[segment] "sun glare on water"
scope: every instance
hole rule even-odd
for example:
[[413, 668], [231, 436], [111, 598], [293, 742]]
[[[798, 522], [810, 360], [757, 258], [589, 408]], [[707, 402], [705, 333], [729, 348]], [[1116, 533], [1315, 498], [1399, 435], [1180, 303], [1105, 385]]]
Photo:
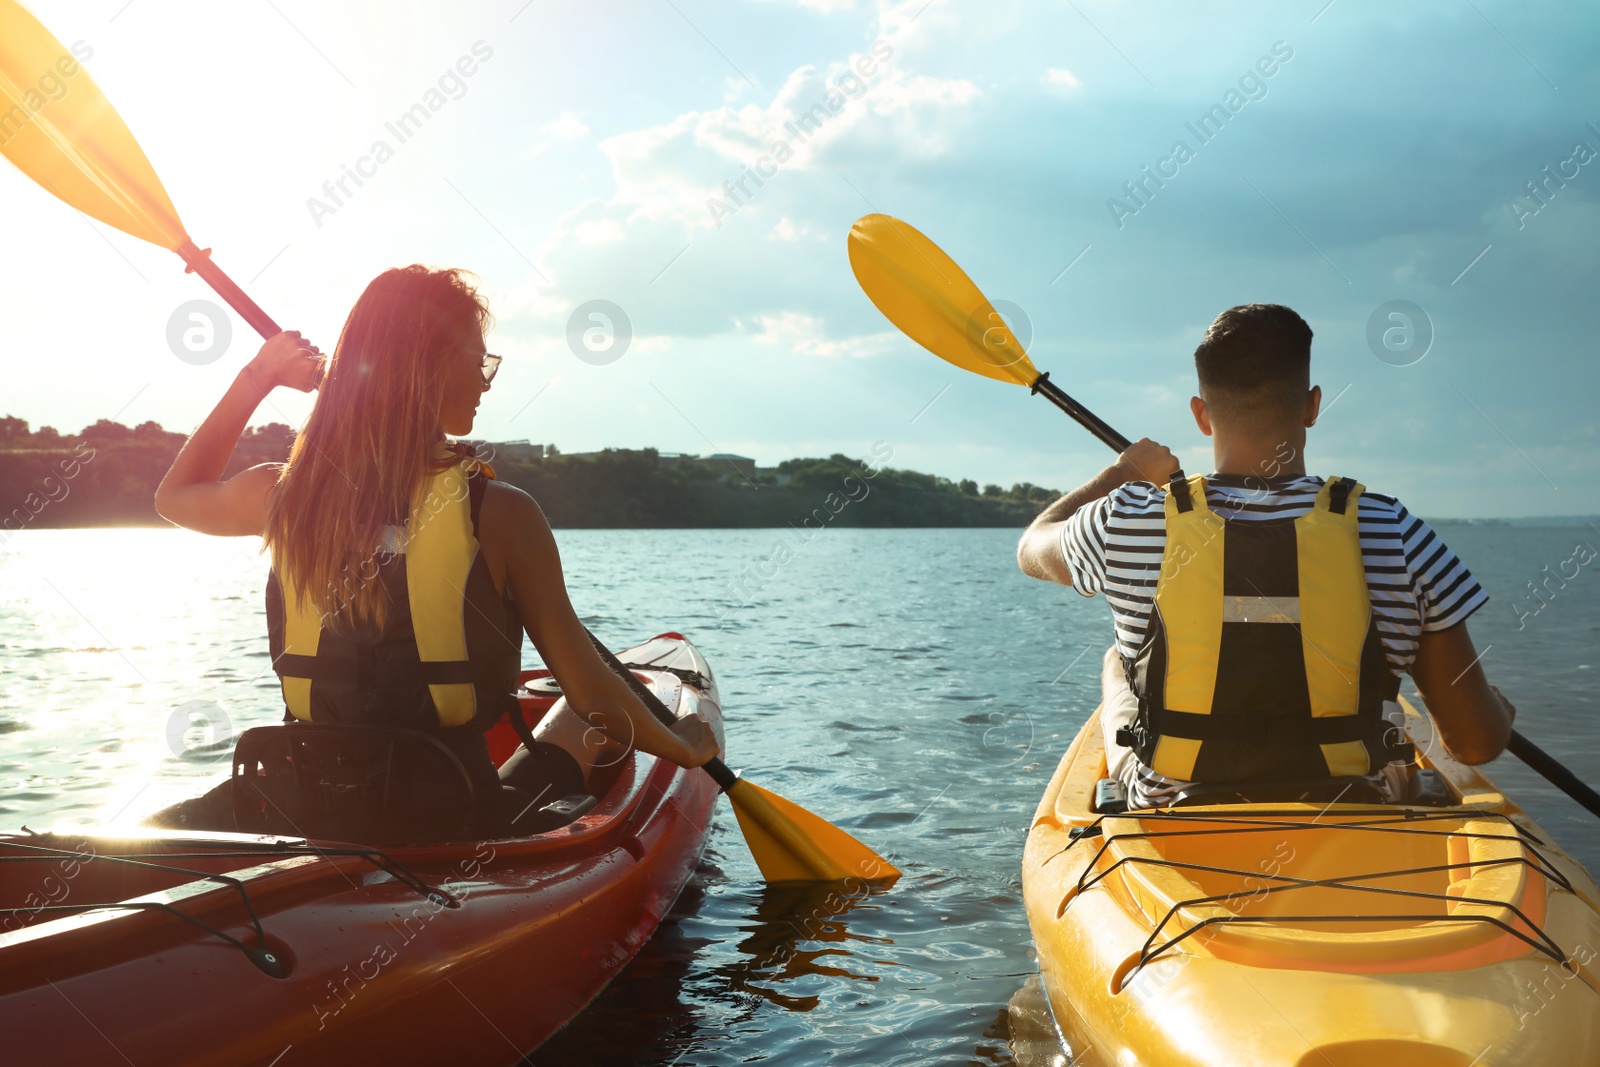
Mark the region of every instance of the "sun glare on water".
[[247, 727], [277, 721], [282, 712], [269, 664], [262, 594], [267, 568], [256, 538], [219, 539], [174, 529], [22, 530], [0, 552], [0, 641], [6, 668], [0, 672], [0, 729], [7, 737], [0, 754], [0, 780], [6, 784], [6, 825], [37, 819], [33, 827], [129, 822], [201, 789], [206, 779], [225, 771], [234, 736]]

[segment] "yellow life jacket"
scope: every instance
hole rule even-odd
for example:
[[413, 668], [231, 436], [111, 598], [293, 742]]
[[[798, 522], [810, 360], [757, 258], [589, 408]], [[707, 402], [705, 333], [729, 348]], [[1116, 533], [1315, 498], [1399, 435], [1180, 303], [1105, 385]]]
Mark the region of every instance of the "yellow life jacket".
[[[299, 720], [399, 727], [431, 731], [462, 726], [485, 731], [508, 709], [521, 665], [522, 630], [513, 602], [495, 587], [477, 538], [479, 513], [487, 479], [494, 477], [487, 465], [469, 458], [434, 475], [426, 484], [403, 529], [392, 526], [385, 545], [347, 582], [381, 582], [391, 608], [383, 633], [342, 634], [324, 626], [317, 603], [282, 577], [276, 556], [267, 588], [269, 645], [288, 714]], [[347, 588], [320, 599], [334, 605]]]
[[1134, 726], [1119, 730], [1118, 742], [1132, 748], [1146, 767], [1169, 778], [1210, 782], [1240, 782], [1364, 775], [1393, 759], [1410, 758], [1409, 744], [1383, 717], [1383, 701], [1397, 696], [1399, 680], [1389, 669], [1373, 613], [1358, 531], [1358, 500], [1364, 488], [1348, 478], [1325, 482], [1311, 511], [1295, 520], [1236, 521], [1220, 517], [1208, 507], [1203, 476], [1171, 482], [1165, 502], [1166, 544], [1147, 637], [1129, 667], [1129, 682], [1140, 703]]

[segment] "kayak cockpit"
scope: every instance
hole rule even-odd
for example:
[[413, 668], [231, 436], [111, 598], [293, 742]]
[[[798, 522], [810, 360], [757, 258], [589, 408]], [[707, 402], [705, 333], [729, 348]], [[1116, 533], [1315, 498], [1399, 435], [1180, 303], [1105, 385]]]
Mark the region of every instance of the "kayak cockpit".
[[[438, 736], [413, 730], [366, 725], [296, 722], [251, 728], [237, 737], [228, 776], [200, 796], [184, 800], [149, 816], [144, 824], [169, 829], [297, 836], [318, 840], [353, 841], [384, 847], [440, 845], [486, 839], [529, 838], [558, 830], [593, 812], [624, 777], [632, 752], [594, 769], [580, 782], [577, 767], [530, 759], [518, 768], [531, 774], [496, 780], [493, 773], [523, 749], [532, 727], [557, 707], [562, 693], [548, 670], [522, 671], [516, 708], [504, 712], [483, 738], [490, 758], [478, 773], [468, 771], [468, 760]], [[667, 668], [637, 674], [667, 706], [696, 710], [702, 694]]]

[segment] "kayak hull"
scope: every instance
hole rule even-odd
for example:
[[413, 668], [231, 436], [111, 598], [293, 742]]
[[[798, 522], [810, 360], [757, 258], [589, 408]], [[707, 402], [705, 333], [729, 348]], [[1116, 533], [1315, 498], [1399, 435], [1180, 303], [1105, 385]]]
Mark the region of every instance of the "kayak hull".
[[1460, 805], [1416, 809], [1349, 804], [1231, 804], [1101, 817], [1090, 810], [1095, 784], [1106, 772], [1098, 715], [1092, 717], [1064, 757], [1034, 816], [1022, 863], [1024, 896], [1049, 1007], [1074, 1064], [1325, 1067], [1386, 1063], [1439, 1067], [1600, 1063], [1600, 890], [1587, 872], [1479, 772], [1440, 755], [1424, 761], [1445, 776]]
[[[193, 871], [225, 872], [238, 886], [191, 878], [116, 901], [162, 903], [252, 947], [258, 944], [242, 898], [247, 894], [273, 956], [287, 964], [287, 975], [270, 977], [241, 948], [156, 908], [40, 914], [23, 929], [0, 935], [0, 1025], [8, 1032], [8, 1062], [45, 1065], [124, 1062], [201, 1065], [400, 1063], [515, 1064], [582, 1010], [644, 945], [693, 873], [710, 828], [718, 791], [708, 776], [633, 752], [596, 808], [559, 830], [536, 836], [383, 850], [389, 861], [452, 898], [444, 904], [334, 842], [307, 842], [296, 848], [245, 835], [74, 831], [48, 843], [84, 857], [51, 867], [65, 905], [88, 902], [109, 891], [148, 890], [172, 874], [112, 872], [112, 855], [160, 854]], [[676, 714], [701, 713], [722, 733], [715, 684], [697, 650], [679, 635], [662, 635], [620, 657], [685, 672], [637, 671]], [[0, 853], [41, 843], [40, 837], [0, 837]]]

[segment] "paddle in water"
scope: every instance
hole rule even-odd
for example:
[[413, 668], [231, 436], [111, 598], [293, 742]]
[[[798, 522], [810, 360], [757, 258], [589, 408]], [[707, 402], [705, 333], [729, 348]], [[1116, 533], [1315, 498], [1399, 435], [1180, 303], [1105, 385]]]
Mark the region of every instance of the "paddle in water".
[[[869, 214], [856, 221], [848, 237], [848, 254], [854, 274], [870, 301], [904, 334], [935, 355], [960, 368], [982, 376], [1027, 387], [1034, 393], [1041, 393], [1115, 451], [1122, 452], [1132, 442], [1063, 391], [1036, 368], [997, 311], [966, 273], [935, 243], [904, 221], [882, 214]], [[1591, 813], [1600, 816], [1600, 794], [1514, 729], [1506, 748]]]

